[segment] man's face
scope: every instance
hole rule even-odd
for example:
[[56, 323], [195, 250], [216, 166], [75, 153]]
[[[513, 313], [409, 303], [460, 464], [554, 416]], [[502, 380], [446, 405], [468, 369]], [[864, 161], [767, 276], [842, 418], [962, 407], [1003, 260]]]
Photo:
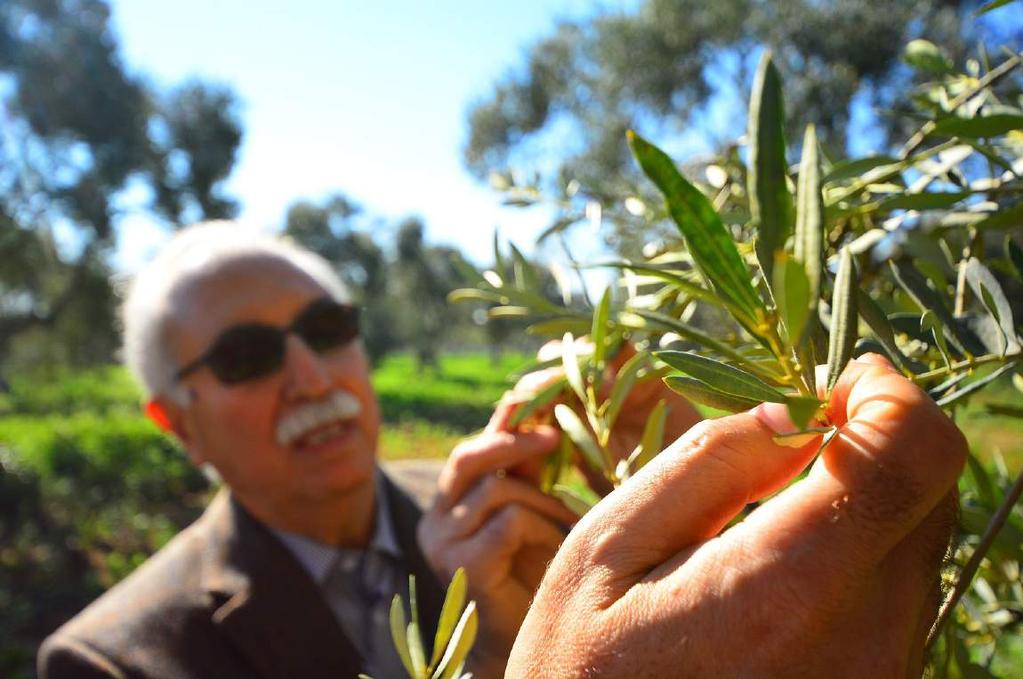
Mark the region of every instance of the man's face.
[[[182, 410], [180, 434], [194, 462], [211, 464], [240, 499], [275, 512], [287, 512], [303, 503], [320, 501], [362, 489], [372, 482], [380, 414], [369, 378], [369, 366], [359, 339], [321, 353], [314, 352], [294, 333], [287, 334], [281, 367], [269, 374], [234, 384], [223, 384], [206, 365], [181, 380], [193, 395], [190, 405]], [[284, 329], [312, 302], [328, 294], [313, 279], [283, 260], [265, 257], [229, 263], [187, 288], [174, 299], [168, 336], [171, 352], [180, 367], [202, 355], [225, 330], [242, 323], [259, 323]]]

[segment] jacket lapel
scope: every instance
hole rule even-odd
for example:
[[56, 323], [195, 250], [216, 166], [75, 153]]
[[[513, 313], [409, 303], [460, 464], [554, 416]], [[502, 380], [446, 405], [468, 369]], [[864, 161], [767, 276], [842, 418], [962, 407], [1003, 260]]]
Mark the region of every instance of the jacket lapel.
[[204, 569], [204, 585], [214, 600], [213, 622], [255, 669], [265, 677], [298, 677], [323, 678], [355, 677], [362, 665], [360, 655], [344, 634], [318, 588], [301, 566], [268, 530], [251, 517], [227, 492], [220, 492], [202, 519], [209, 522], [213, 536]]

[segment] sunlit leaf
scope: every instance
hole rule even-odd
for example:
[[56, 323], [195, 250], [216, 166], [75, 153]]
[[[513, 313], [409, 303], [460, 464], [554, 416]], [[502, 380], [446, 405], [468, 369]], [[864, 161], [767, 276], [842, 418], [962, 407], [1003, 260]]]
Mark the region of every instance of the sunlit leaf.
[[518, 306], [505, 305], [501, 306], [497, 306], [487, 310], [487, 317], [492, 319], [501, 318], [521, 318], [530, 316], [533, 310], [525, 306]]
[[591, 334], [591, 339], [594, 345], [594, 350], [592, 362], [595, 369], [600, 370], [603, 365], [606, 349], [605, 344], [608, 319], [610, 310], [611, 294], [611, 288], [607, 287], [593, 314], [593, 318]]
[[662, 151], [630, 131], [629, 136], [630, 145], [644, 172], [658, 187], [665, 196], [669, 212], [684, 238], [693, 261], [711, 286], [721, 295], [736, 305], [746, 315], [738, 320], [749, 327], [763, 310], [763, 303], [752, 286], [752, 274], [742, 259], [733, 241], [710, 202], [701, 192], [682, 177], [673, 160]]
[[[819, 174], [818, 146], [814, 126], [810, 125], [805, 130], [797, 194], [798, 201], [793, 248], [793, 260], [800, 264], [807, 280], [807, 318], [815, 318], [821, 291], [823, 248], [823, 202]], [[800, 335], [789, 334], [793, 343], [799, 343]]]
[[712, 386], [715, 390], [745, 399], [755, 401], [785, 402], [785, 395], [756, 376], [733, 366], [690, 352], [667, 350], [654, 352], [654, 356], [671, 367]]
[[587, 396], [576, 350], [575, 341], [571, 333], [565, 333], [562, 340], [561, 351], [562, 349], [562, 363], [566, 378], [572, 389], [583, 403], [587, 403]]
[[831, 392], [852, 356], [857, 337], [857, 278], [854, 261], [848, 248], [843, 248], [840, 254], [839, 264], [834, 286], [831, 309], [831, 325], [829, 337], [829, 347], [827, 365], [827, 392]]
[[773, 442], [784, 447], [797, 448], [801, 448], [823, 435], [834, 432], [835, 427], [813, 427], [799, 431], [782, 434], [776, 434], [772, 436]]
[[478, 632], [478, 615], [475, 602], [471, 601], [465, 608], [452, 634], [451, 639], [437, 669], [433, 675], [433, 679], [456, 679], [458, 674], [474, 643]]
[[771, 281], [775, 252], [783, 246], [792, 228], [792, 198], [787, 185], [787, 165], [785, 155], [783, 94], [780, 77], [769, 52], [764, 52], [755, 75], [749, 108], [749, 150], [750, 158], [747, 182], [751, 217], [757, 229], [756, 253], [766, 280]]
[[664, 429], [667, 412], [665, 400], [659, 400], [651, 411], [646, 421], [636, 455], [631, 461], [630, 469], [634, 472], [642, 468], [664, 448]]
[[389, 623], [393, 642], [403, 664], [410, 677], [415, 677], [415, 667], [412, 660], [408, 644], [406, 627], [407, 623], [403, 603], [399, 594], [395, 594], [390, 607]]
[[503, 296], [499, 293], [473, 288], [462, 288], [451, 291], [448, 295], [447, 299], [449, 303], [456, 303], [466, 301], [482, 301], [492, 303], [500, 303]]
[[700, 380], [691, 377], [679, 375], [670, 375], [664, 378], [664, 382], [669, 388], [685, 397], [691, 401], [717, 409], [733, 413], [745, 411], [758, 405], [760, 401], [740, 397], [716, 390], [710, 385]]
[[605, 462], [604, 455], [590, 432], [572, 409], [565, 404], [557, 404], [554, 410], [555, 417], [561, 429], [570, 436], [573, 442], [582, 454], [584, 459], [594, 470], [603, 472], [605, 468]]
[[1023, 129], [1023, 115], [1004, 113], [997, 113], [986, 116], [970, 118], [948, 117], [936, 123], [933, 134], [944, 136], [958, 136], [974, 138], [999, 136], [1015, 130]]
[[568, 380], [560, 376], [534, 394], [527, 400], [518, 405], [508, 422], [508, 426], [513, 429], [518, 426], [535, 412], [550, 404], [559, 395], [564, 391]]
[[572, 488], [565, 485], [558, 484], [553, 487], [551, 494], [558, 499], [570, 510], [580, 517], [584, 515], [593, 507], [595, 503]]
[[1010, 228], [1017, 228], [1023, 221], [1023, 202], [1018, 204], [1002, 209], [979, 221], [973, 224], [974, 228], [980, 231], [989, 230], [996, 230]]
[[406, 635], [410, 658], [414, 671], [411, 676], [417, 679], [424, 679], [428, 678], [427, 669], [426, 656], [421, 637], [419, 623], [415, 620], [408, 623], [406, 630]]
[[587, 319], [581, 318], [556, 318], [538, 322], [530, 325], [526, 329], [526, 333], [531, 335], [546, 336], [562, 336], [566, 333], [573, 333], [584, 334], [591, 325]]
[[[685, 340], [689, 340], [723, 355], [738, 361], [744, 361], [745, 357], [733, 348], [721, 342], [700, 330], [675, 318], [656, 312], [639, 309], [632, 309], [629, 313], [651, 322], [675, 333]], [[629, 325], [628, 320], [620, 317], [620, 321], [625, 325]]]
[[560, 478], [564, 469], [570, 464], [573, 448], [571, 439], [566, 433], [562, 431], [558, 449], [545, 457], [541, 471], [539, 485], [540, 491], [549, 495]]
[[438, 667], [438, 662], [452, 637], [456, 625], [459, 621], [465, 603], [467, 591], [467, 578], [464, 568], [459, 567], [455, 572], [447, 589], [440, 616], [435, 637], [430, 667]]
[[615, 380], [606, 404], [606, 409], [603, 414], [608, 426], [613, 427], [624, 403], [635, 382], [638, 373], [643, 366], [648, 363], [645, 352], [637, 352], [624, 363], [615, 376]]
[[944, 74], [952, 71], [952, 63], [933, 42], [922, 39], [916, 39], [909, 42], [904, 51], [904, 57], [906, 62], [918, 69], [938, 74]]
[[980, 356], [985, 350], [983, 344], [966, 328], [957, 323], [943, 298], [927, 285], [926, 279], [907, 260], [890, 260], [889, 264], [897, 282], [909, 295], [922, 311], [930, 310], [942, 324], [946, 337], [962, 352], [969, 352]]
[[493, 241], [492, 245], [494, 260], [494, 266], [500, 279], [504, 279], [508, 273], [508, 269], [500, 247], [499, 234], [496, 228], [493, 235]]
[[540, 287], [536, 273], [533, 266], [513, 243], [509, 243], [514, 262], [513, 267], [514, 277], [516, 285], [519, 289], [536, 290]]

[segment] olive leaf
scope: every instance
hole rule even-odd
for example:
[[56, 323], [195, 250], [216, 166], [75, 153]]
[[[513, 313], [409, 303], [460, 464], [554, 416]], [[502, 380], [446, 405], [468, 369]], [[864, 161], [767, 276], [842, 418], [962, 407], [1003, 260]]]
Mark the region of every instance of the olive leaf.
[[389, 620], [392, 639], [402, 663], [411, 678], [416, 676], [416, 670], [412, 660], [407, 638], [407, 622], [400, 594], [395, 594], [391, 604]]
[[650, 413], [646, 421], [639, 445], [629, 459], [628, 471], [635, 472], [642, 468], [664, 448], [664, 430], [667, 413], [667, 408], [665, 400], [659, 400]]
[[779, 253], [774, 267], [774, 298], [790, 344], [794, 347], [798, 345], [811, 313], [811, 307], [816, 307], [816, 303], [811, 303], [810, 283], [802, 263], [789, 258], [785, 253]]
[[565, 377], [558, 377], [534, 394], [530, 398], [519, 405], [509, 419], [508, 426], [513, 429], [538, 410], [548, 405], [566, 389], [567, 381]]
[[713, 289], [740, 309], [743, 315], [736, 319], [755, 334], [755, 322], [764, 312], [763, 302], [753, 288], [751, 273], [739, 254], [734, 242], [708, 199], [695, 187], [683, 178], [671, 157], [630, 130], [628, 135], [630, 146], [643, 171], [657, 186], [664, 195], [670, 215], [684, 238], [693, 261]]
[[453, 679], [458, 676], [470, 651], [478, 633], [478, 616], [475, 602], [471, 601], [465, 608], [452, 633], [450, 642], [436, 670], [431, 679]]
[[920, 316], [920, 329], [925, 332], [930, 331], [935, 343], [938, 348], [947, 368], [951, 369], [952, 360], [951, 359], [945, 337], [944, 329], [940, 320], [936, 314], [931, 310], [927, 310]]
[[564, 333], [562, 341], [562, 363], [567, 382], [578, 397], [582, 403], [588, 402], [585, 386], [579, 364], [574, 337], [571, 333]]
[[738, 368], [689, 352], [666, 350], [654, 352], [654, 356], [671, 367], [711, 386], [714, 390], [744, 399], [757, 402], [767, 401], [785, 403], [786, 396], [754, 375]]
[[843, 248], [840, 254], [832, 298], [832, 310], [827, 367], [827, 393], [831, 392], [852, 356], [857, 337], [857, 276], [851, 252], [848, 248]]
[[1004, 247], [1007, 258], [1011, 264], [1016, 278], [1023, 280], [1023, 249], [1013, 239], [1012, 235], [1007, 235], [1005, 239], [1005, 243]]
[[556, 484], [552, 490], [552, 495], [559, 500], [569, 509], [578, 516], [583, 516], [593, 507], [595, 503], [572, 488], [566, 485]]
[[709, 384], [693, 377], [681, 375], [669, 375], [664, 378], [664, 382], [670, 389], [692, 401], [716, 409], [734, 413], [745, 411], [760, 404], [760, 401], [731, 394], [717, 390]]
[[561, 429], [570, 436], [573, 442], [579, 449], [587, 463], [595, 470], [601, 472], [605, 471], [605, 456], [590, 432], [572, 409], [563, 403], [555, 406], [554, 415]]
[[[796, 220], [793, 249], [794, 261], [801, 263], [808, 282], [808, 295], [809, 315], [814, 317], [817, 307], [817, 301], [820, 296], [822, 273], [822, 244], [824, 223], [823, 219], [824, 211], [821, 187], [817, 140], [814, 125], [808, 125], [804, 137], [798, 184]], [[792, 343], [799, 342], [799, 336], [792, 336]]]
[[857, 309], [859, 314], [891, 359], [901, 366], [906, 366], [906, 359], [896, 341], [893, 327], [884, 312], [868, 293], [861, 289], [857, 290]]
[[789, 396], [786, 400], [787, 411], [792, 422], [801, 429], [805, 429], [810, 422], [815, 419], [823, 403], [818, 399], [814, 397], [802, 396]]
[[627, 360], [615, 376], [615, 381], [607, 401], [603, 404], [601, 413], [606, 421], [608, 428], [613, 428], [618, 416], [627, 396], [635, 382], [639, 372], [648, 361], [646, 356], [643, 352], [638, 352]]
[[1002, 135], [1015, 130], [1023, 129], [1023, 115], [1004, 113], [997, 113], [986, 116], [969, 118], [963, 118], [951, 116], [937, 122], [934, 128], [934, 134], [940, 136], [957, 136], [975, 138], [992, 137]]
[[591, 337], [594, 347], [594, 351], [592, 359], [592, 364], [597, 373], [602, 369], [605, 355], [605, 342], [607, 331], [607, 326], [610, 309], [611, 293], [610, 286], [606, 288], [601, 300], [595, 310], [592, 323]]
[[1011, 306], [1001, 286], [991, 271], [975, 257], [970, 257], [965, 264], [965, 277], [974, 293], [993, 317], [1003, 339], [1003, 355], [1009, 351], [1016, 351], [1021, 348], [1016, 334]]
[[451, 639], [457, 623], [464, 606], [467, 592], [467, 578], [464, 568], [459, 567], [455, 572], [447, 589], [436, 631], [430, 666], [436, 667], [441, 658], [443, 652]]
[[784, 110], [781, 81], [769, 51], [764, 51], [755, 75], [749, 109], [749, 127], [750, 159], [747, 181], [751, 217], [757, 228], [756, 254], [766, 280], [771, 282], [775, 252], [784, 246], [792, 227], [792, 198], [787, 185], [787, 165], [785, 155], [784, 124]]

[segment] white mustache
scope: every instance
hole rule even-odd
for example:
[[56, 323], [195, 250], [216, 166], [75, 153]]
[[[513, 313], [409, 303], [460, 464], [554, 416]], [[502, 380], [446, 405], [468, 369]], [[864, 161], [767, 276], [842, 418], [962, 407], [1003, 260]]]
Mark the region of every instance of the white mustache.
[[316, 428], [333, 421], [350, 419], [358, 416], [362, 409], [361, 401], [347, 391], [337, 390], [321, 401], [303, 404], [287, 412], [280, 420], [276, 428], [276, 439], [280, 445], [289, 445]]

